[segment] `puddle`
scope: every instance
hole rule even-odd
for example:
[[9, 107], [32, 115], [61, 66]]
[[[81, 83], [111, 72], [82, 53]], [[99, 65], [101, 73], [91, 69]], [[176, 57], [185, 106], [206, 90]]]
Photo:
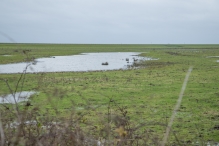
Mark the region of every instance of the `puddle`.
[[131, 52], [114, 52], [112, 53], [83, 53], [79, 55], [65, 56], [53, 56], [49, 58], [41, 58], [37, 59], [33, 62], [29, 63], [22, 63], [6, 64], [0, 65], [0, 73], [22, 73], [28, 64], [29, 66], [27, 70], [28, 73], [45, 72], [59, 72], [80, 71], [92, 71], [109, 70], [128, 69], [128, 66], [133, 65], [134, 61], [147, 60], [152, 60], [152, 58], [137, 56], [141, 53]]
[[[47, 130], [45, 129], [49, 129], [53, 126], [58, 126], [63, 124], [59, 122], [49, 122], [45, 125], [41, 125], [40, 123], [42, 129]], [[21, 123], [21, 122], [13, 121], [15, 122], [9, 123], [4, 127], [9, 128], [18, 128], [18, 127]], [[32, 121], [26, 121], [22, 122], [22, 124], [27, 125], [25, 126], [31, 125], [29, 126], [34, 126], [38, 124], [39, 123], [35, 120], [30, 120]]]
[[[16, 103], [17, 102], [27, 101], [30, 96], [36, 93], [37, 92], [31, 91], [22, 91], [24, 92], [19, 92], [15, 93], [15, 96], [11, 95], [13, 94], [9, 94], [4, 96], [0, 96], [0, 104], [5, 103], [9, 103], [14, 104], [16, 99]], [[15, 100], [14, 98], [15, 97]]]
[[11, 55], [1, 55], [7, 57], [9, 56], [13, 56]]
[[219, 146], [219, 143], [217, 142], [207, 142], [206, 145], [209, 146]]
[[206, 58], [219, 58], [219, 56], [209, 56]]
[[[209, 56], [206, 58], [219, 58], [219, 56]], [[219, 62], [219, 60], [215, 61], [218, 62]]]
[[[13, 122], [11, 123], [6, 125], [6, 128], [17, 128], [18, 125], [19, 127], [20, 123], [21, 122]], [[38, 122], [34, 120], [32, 121], [27, 121], [23, 122], [23, 124], [28, 125], [36, 125], [37, 123]]]

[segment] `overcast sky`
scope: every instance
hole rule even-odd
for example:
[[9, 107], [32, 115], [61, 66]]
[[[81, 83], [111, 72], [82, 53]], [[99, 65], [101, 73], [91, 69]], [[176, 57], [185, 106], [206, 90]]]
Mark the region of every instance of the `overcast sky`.
[[91, 44], [169, 44], [219, 44], [219, 0], [0, 0], [0, 42], [34, 43], [68, 43]]

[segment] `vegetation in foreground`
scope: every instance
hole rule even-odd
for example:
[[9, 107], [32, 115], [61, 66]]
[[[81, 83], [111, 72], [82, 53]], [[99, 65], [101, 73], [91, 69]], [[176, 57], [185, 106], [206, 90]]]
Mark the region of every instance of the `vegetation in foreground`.
[[96, 145], [101, 143], [105, 145], [160, 145], [162, 141], [168, 122], [178, 98], [188, 67], [193, 66], [193, 70], [190, 76], [181, 105], [171, 130], [167, 145], [204, 145], [208, 142], [212, 143], [219, 142], [219, 114], [218, 110], [219, 102], [219, 67], [218, 58], [208, 58], [208, 56], [219, 56], [219, 45], [65, 45], [31, 44], [0, 44], [0, 55], [14, 55], [10, 56], [0, 57], [0, 64], [31, 60], [35, 58], [48, 56], [77, 54], [83, 52], [144, 52], [140, 55], [155, 58], [159, 58], [159, 60], [141, 62], [134, 65], [140, 67], [138, 69], [92, 72], [43, 73], [33, 74], [0, 74], [0, 95], [11, 93], [17, 91], [36, 91], [39, 93], [31, 97], [29, 101], [14, 105], [8, 104], [1, 104], [0, 108], [1, 124], [0, 122], [1, 137], [6, 145]]

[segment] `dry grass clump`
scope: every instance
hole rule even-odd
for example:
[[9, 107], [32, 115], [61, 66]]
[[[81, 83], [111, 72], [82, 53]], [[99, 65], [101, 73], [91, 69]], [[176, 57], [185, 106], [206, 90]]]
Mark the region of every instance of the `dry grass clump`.
[[[42, 115], [39, 107], [31, 106], [30, 102], [25, 102], [25, 104], [9, 105], [11, 104], [2, 105], [0, 111], [0, 124], [1, 138], [0, 136], [1, 145], [58, 145], [76, 145], [80, 146], [83, 145], [85, 146], [96, 145], [100, 146], [105, 145], [146, 145], [148, 144], [159, 145], [160, 138], [152, 131], [148, 130], [142, 130], [145, 124], [134, 126], [130, 121], [126, 108], [118, 106], [116, 102], [109, 98], [108, 110], [104, 117], [99, 117], [100, 121], [101, 121], [100, 125], [96, 125], [89, 120], [85, 122], [82, 118], [87, 114], [79, 114], [73, 110], [72, 111], [70, 117], [63, 119], [58, 117], [58, 114], [54, 116], [49, 114], [49, 113]], [[116, 113], [112, 113], [111, 111], [116, 111]], [[13, 108], [17, 106], [20, 108]]]
[[[134, 125], [128, 115], [127, 107], [117, 104], [112, 98], [108, 98], [107, 106], [105, 112], [102, 116], [98, 116], [98, 109], [96, 112], [94, 108], [85, 108], [83, 112], [76, 111], [74, 103], [72, 103], [72, 109], [69, 109], [71, 114], [67, 117], [63, 118], [59, 116], [59, 109], [52, 105], [53, 114], [48, 111], [42, 115], [42, 110], [39, 108], [45, 108], [37, 106], [31, 104], [31, 101], [25, 101], [21, 103], [15, 102], [15, 104], [1, 104], [0, 109], [0, 140], [2, 146], [7, 145], [72, 145], [85, 146], [96, 145], [100, 146], [105, 145], [152, 145], [159, 145], [160, 138], [153, 131], [142, 128], [147, 124]], [[15, 89], [13, 90], [8, 83], [7, 80], [1, 80], [6, 83], [6, 84], [15, 100], [15, 94], [18, 89], [22, 89], [24, 85], [25, 77], [26, 72], [24, 71], [17, 82]], [[96, 117], [90, 119], [86, 119], [85, 116], [89, 114], [91, 110], [95, 113]], [[62, 91], [56, 91], [60, 89], [55, 88], [53, 96], [55, 97], [61, 95]], [[99, 125], [96, 125], [97, 122], [92, 119], [96, 119], [99, 121]], [[84, 106], [91, 107], [89, 104]], [[49, 102], [49, 96], [48, 99]]]

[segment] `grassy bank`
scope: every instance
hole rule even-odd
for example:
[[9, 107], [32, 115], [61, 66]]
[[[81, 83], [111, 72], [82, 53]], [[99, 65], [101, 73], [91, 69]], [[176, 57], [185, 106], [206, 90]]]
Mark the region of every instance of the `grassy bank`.
[[[49, 116], [50, 120], [66, 121], [72, 118], [77, 120], [84, 131], [89, 131], [96, 139], [100, 138], [107, 139], [119, 139], [120, 132], [115, 132], [118, 127], [123, 126], [128, 133], [129, 137], [133, 133], [132, 138], [139, 140], [134, 136], [139, 136], [141, 140], [150, 139], [147, 143], [152, 143], [157, 146], [162, 140], [167, 125], [177, 100], [187, 71], [190, 66], [193, 66], [193, 70], [190, 76], [180, 108], [177, 113], [172, 129], [168, 145], [178, 144], [187, 145], [192, 145], [197, 142], [202, 143], [210, 141], [219, 142], [219, 121], [219, 114], [218, 110], [219, 102], [219, 67], [218, 58], [208, 58], [208, 56], [219, 56], [219, 45], [78, 45], [31, 44], [0, 44], [0, 55], [13, 55], [11, 56], [0, 57], [0, 64], [6, 63], [19, 62], [29, 58], [34, 58], [63, 55], [71, 55], [86, 52], [145, 52], [140, 55], [149, 57], [160, 58], [157, 60], [142, 62], [135, 65], [141, 68], [137, 69], [111, 71], [87, 72], [49, 73], [29, 74], [25, 74], [17, 87], [21, 74], [0, 74], [0, 95], [10, 93], [9, 89], [6, 83], [14, 90], [19, 86], [18, 90], [27, 91], [33, 90], [40, 92], [31, 98], [31, 103], [33, 106], [28, 107], [27, 113], [34, 113], [33, 110], [36, 110], [35, 120], [42, 124]], [[12, 109], [11, 105], [1, 106], [2, 123], [7, 122], [8, 118], [5, 111], [7, 108]], [[106, 125], [111, 125], [111, 131], [107, 134]], [[24, 109], [26, 102], [18, 108]]]

